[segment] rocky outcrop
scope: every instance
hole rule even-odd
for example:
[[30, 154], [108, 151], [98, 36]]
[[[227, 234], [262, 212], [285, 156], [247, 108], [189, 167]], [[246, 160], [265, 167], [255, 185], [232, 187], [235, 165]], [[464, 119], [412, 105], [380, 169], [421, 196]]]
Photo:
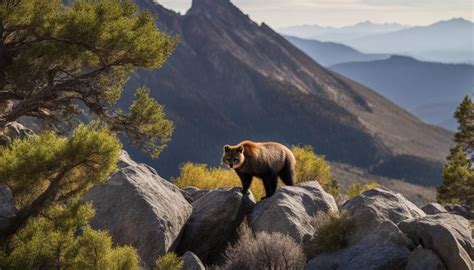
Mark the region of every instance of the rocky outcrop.
[[181, 259], [184, 261], [184, 265], [182, 269], [180, 270], [203, 270], [207, 269], [205, 267], [197, 256], [193, 253], [188, 251], [182, 257], [181, 255]]
[[9, 122], [5, 127], [4, 131], [4, 135], [8, 136], [11, 140], [18, 138], [23, 139], [21, 138], [26, 138], [34, 134], [32, 130], [27, 128], [21, 124], [16, 122]]
[[355, 225], [355, 229], [350, 238], [350, 243], [355, 243], [369, 234], [382, 223], [386, 221], [390, 221], [397, 224], [406, 219], [416, 218], [425, 216], [425, 213], [415, 205], [400, 194], [378, 188], [376, 189], [369, 190], [358, 196], [352, 199], [347, 201], [343, 204], [342, 209], [348, 212]]
[[473, 213], [468, 205], [447, 205], [446, 208], [449, 213], [455, 214], [463, 217], [470, 220], [474, 220], [474, 213]]
[[[120, 169], [130, 166], [138, 166], [138, 162], [137, 164], [129, 155], [127, 151], [121, 150], [117, 164], [117, 168]], [[145, 166], [147, 165], [143, 164], [141, 165]]]
[[174, 251], [179, 241], [184, 226], [192, 211], [191, 205], [186, 201], [177, 187], [162, 178], [151, 168], [145, 165], [140, 165], [130, 160], [127, 167], [126, 161], [122, 160], [121, 169], [114, 173], [107, 183], [95, 187], [83, 197], [85, 201], [91, 201], [97, 213], [91, 222], [92, 228], [109, 231], [115, 243], [122, 245], [132, 245], [137, 249], [140, 256], [147, 266], [151, 267], [159, 256], [169, 251]]
[[10, 122], [4, 127], [3, 131], [0, 131], [0, 146], [6, 146], [10, 145], [13, 140], [19, 138], [21, 139], [26, 138], [34, 134], [32, 130], [27, 128], [21, 124], [16, 122]]
[[313, 220], [318, 212], [337, 212], [338, 210], [335, 200], [330, 194], [326, 193], [318, 182], [314, 181], [310, 181], [294, 186], [286, 186], [277, 190], [273, 196], [264, 200], [258, 204], [252, 212], [249, 219], [251, 227], [255, 232], [265, 232], [270, 233], [277, 232], [291, 236], [298, 243], [302, 243], [310, 240], [314, 236], [316, 228], [313, 225]]
[[422, 248], [423, 247], [419, 246], [409, 255], [408, 262], [406, 270], [446, 270], [445, 266], [443, 262], [436, 253], [431, 250]]
[[431, 203], [427, 205], [426, 205], [421, 208], [426, 214], [433, 215], [440, 213], [446, 213], [447, 211], [443, 206], [437, 203]]
[[377, 269], [392, 270], [404, 269], [408, 261], [408, 257], [410, 253], [409, 249], [406, 247], [407, 243], [401, 232], [393, 222], [389, 221], [385, 221], [378, 225], [373, 232], [367, 234], [358, 242], [344, 249], [334, 252], [328, 253], [324, 253], [310, 260], [304, 270], [366, 270]]
[[0, 230], [5, 229], [9, 224], [12, 219], [15, 218], [16, 214], [16, 209], [14, 205], [14, 202], [12, 193], [9, 188], [3, 185], [0, 185]]
[[235, 188], [231, 189], [219, 189], [210, 191], [192, 204], [193, 209], [190, 217], [185, 226], [183, 235], [178, 249], [178, 253], [182, 254], [187, 251], [191, 251], [197, 255], [204, 263], [211, 264], [220, 258], [220, 254], [224, 251], [227, 245], [235, 239], [236, 235], [236, 230], [250, 211], [254, 208], [255, 202], [252, 196], [245, 196], [241, 193], [240, 188]]
[[427, 216], [403, 221], [399, 224], [399, 228], [409, 236], [415, 243], [423, 246], [423, 248], [432, 250], [438, 254], [445, 264], [448, 269], [455, 269], [460, 270], [473, 268], [474, 250], [469, 221], [462, 217], [446, 213], [440, 214]]
[[207, 189], [199, 189], [195, 187], [188, 187], [181, 189], [181, 191], [182, 194], [186, 199], [189, 203], [192, 203], [208, 193], [211, 190]]

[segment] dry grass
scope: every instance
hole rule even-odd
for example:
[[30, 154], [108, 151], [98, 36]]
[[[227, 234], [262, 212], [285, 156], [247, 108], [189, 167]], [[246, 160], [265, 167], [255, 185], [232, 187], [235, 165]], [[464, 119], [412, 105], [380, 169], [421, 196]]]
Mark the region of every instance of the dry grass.
[[215, 266], [214, 269], [225, 270], [258, 269], [281, 269], [296, 270], [303, 269], [306, 263], [306, 258], [304, 254], [303, 248], [299, 245], [289, 236], [284, 235], [280, 233], [267, 233], [263, 232], [254, 234], [249, 226], [244, 222], [239, 231], [239, 238], [235, 245], [229, 247], [225, 253], [225, 263], [220, 266]]

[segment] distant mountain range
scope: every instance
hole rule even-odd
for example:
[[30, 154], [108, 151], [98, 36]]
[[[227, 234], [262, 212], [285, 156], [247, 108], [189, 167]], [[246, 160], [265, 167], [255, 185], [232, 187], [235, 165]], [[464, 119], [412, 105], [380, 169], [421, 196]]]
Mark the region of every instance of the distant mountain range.
[[447, 21], [443, 21], [427, 26], [411, 28], [395, 32], [374, 35], [350, 41], [346, 43], [352, 47], [368, 53], [384, 53], [410, 55], [416, 57], [421, 60], [425, 60], [443, 62], [474, 62], [474, 23], [460, 18]]
[[[438, 22], [428, 26], [406, 27], [400, 26], [400, 30], [392, 27], [381, 25], [377, 27], [380, 32], [364, 32], [358, 27], [354, 26], [352, 32], [345, 33], [342, 29], [330, 29], [328, 33], [315, 35], [309, 34], [301, 34], [305, 28], [295, 27], [301, 31], [284, 29], [280, 29], [281, 33], [300, 37], [304, 37], [324, 41], [330, 41], [342, 43], [358, 50], [364, 53], [409, 55], [421, 60], [452, 63], [474, 63], [474, 23], [470, 21], [460, 18]], [[337, 38], [338, 34], [344, 38]]]
[[373, 23], [369, 21], [365, 21], [354, 25], [341, 27], [328, 27], [316, 25], [303, 25], [278, 28], [277, 31], [285, 35], [294, 36], [309, 39], [314, 39], [322, 41], [328, 41], [342, 43], [371, 35], [393, 32], [411, 27], [394, 23], [379, 24]]
[[365, 62], [339, 64], [329, 68], [369, 87], [413, 113], [425, 121], [451, 129], [456, 129], [456, 124], [452, 116], [457, 106], [465, 94], [474, 94], [474, 66], [465, 64], [444, 64], [419, 61], [413, 58], [400, 56], [394, 56], [389, 59]]
[[[127, 84], [129, 89], [144, 85], [149, 87], [159, 102], [164, 104], [167, 115], [174, 121], [176, 128], [169, 146], [157, 160], [151, 160], [146, 155], [126, 146], [134, 158], [154, 166], [165, 177], [177, 174], [179, 164], [189, 161], [218, 166], [223, 144], [234, 144], [245, 139], [260, 141], [274, 140], [289, 145], [312, 145], [318, 153], [326, 155], [327, 159], [356, 166], [377, 175], [383, 175], [425, 185], [436, 185], [440, 183], [442, 166], [451, 144], [452, 132], [426, 124], [370, 89], [322, 67], [265, 24], [259, 25], [252, 21], [228, 0], [194, 0], [191, 8], [184, 16], [169, 10], [151, 0], [135, 0], [140, 7], [158, 15], [158, 26], [164, 31], [180, 37], [180, 44], [163, 69], [156, 71], [138, 71]], [[126, 91], [122, 104], [130, 103], [132, 91]]]
[[326, 67], [342, 63], [351, 62], [364, 62], [376, 60], [386, 59], [391, 56], [387, 54], [365, 54], [350, 47], [342, 44], [331, 42], [324, 42], [313, 40], [305, 39], [289, 36], [285, 36], [285, 38], [320, 64]]

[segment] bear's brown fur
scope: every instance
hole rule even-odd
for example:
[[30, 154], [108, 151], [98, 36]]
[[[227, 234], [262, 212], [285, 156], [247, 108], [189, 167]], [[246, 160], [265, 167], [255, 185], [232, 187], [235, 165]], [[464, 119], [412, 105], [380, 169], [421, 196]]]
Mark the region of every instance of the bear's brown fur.
[[249, 141], [244, 141], [234, 146], [228, 145], [224, 146], [224, 152], [222, 158], [222, 162], [237, 173], [242, 183], [242, 191], [246, 195], [254, 177], [262, 179], [266, 191], [266, 195], [263, 199], [271, 196], [276, 192], [278, 177], [287, 185], [293, 185], [294, 182], [296, 160], [290, 149], [283, 145], [275, 142], [268, 142], [260, 143]]

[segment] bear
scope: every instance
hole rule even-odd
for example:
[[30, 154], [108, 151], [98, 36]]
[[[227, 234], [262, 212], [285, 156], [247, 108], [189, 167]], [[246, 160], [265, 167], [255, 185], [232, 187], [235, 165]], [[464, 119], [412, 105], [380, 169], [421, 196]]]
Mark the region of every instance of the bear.
[[243, 194], [248, 194], [254, 176], [260, 178], [263, 182], [266, 194], [262, 199], [269, 198], [275, 193], [277, 187], [278, 177], [282, 180], [284, 184], [290, 186], [294, 185], [296, 160], [291, 150], [279, 143], [273, 142], [262, 142], [244, 141], [235, 146], [227, 145], [223, 146], [223, 151], [222, 162], [231, 169], [235, 170], [241, 181]]

